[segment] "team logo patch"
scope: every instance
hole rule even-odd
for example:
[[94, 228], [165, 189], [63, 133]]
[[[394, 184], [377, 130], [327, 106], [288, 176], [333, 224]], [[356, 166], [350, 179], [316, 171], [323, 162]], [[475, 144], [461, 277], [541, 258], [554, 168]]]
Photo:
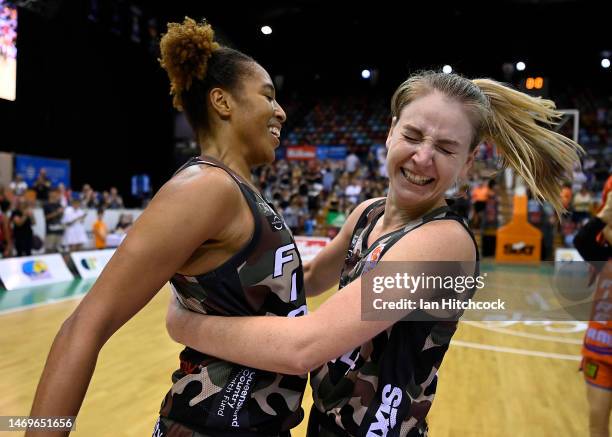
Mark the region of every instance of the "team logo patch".
[[368, 254], [366, 261], [371, 262], [377, 262], [379, 259], [382, 252], [384, 248], [384, 245], [379, 245], [379, 246], [375, 248], [372, 252]]
[[265, 215], [268, 221], [273, 232], [276, 232], [282, 230], [284, 226], [284, 222], [280, 216], [273, 210], [271, 206], [263, 202], [257, 202], [258, 207], [260, 211]]

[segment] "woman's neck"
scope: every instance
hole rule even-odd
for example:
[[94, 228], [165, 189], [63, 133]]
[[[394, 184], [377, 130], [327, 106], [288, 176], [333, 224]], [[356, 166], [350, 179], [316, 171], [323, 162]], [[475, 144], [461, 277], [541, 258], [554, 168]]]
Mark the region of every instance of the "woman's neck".
[[398, 229], [404, 226], [408, 223], [421, 217], [439, 207], [446, 206], [446, 202], [444, 198], [442, 198], [437, 201], [413, 206], [408, 208], [397, 205], [391, 191], [390, 191], [386, 200], [384, 214], [382, 218], [382, 232], [385, 233]]
[[228, 147], [226, 141], [224, 145], [212, 138], [207, 138], [202, 140], [200, 144], [202, 156], [209, 156], [221, 162], [244, 179], [247, 183], [253, 187], [251, 172], [251, 167], [244, 156]]

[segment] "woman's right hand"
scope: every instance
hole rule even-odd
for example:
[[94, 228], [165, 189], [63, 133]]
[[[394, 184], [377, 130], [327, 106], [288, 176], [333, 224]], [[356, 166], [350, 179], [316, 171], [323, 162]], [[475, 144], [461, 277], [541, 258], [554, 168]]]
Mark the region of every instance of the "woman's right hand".
[[166, 317], [166, 328], [170, 337], [176, 342], [183, 344], [182, 337], [183, 339], [182, 333], [186, 324], [188, 323], [190, 314], [193, 318], [195, 314], [186, 309], [178, 300], [176, 296], [172, 295], [169, 302]]

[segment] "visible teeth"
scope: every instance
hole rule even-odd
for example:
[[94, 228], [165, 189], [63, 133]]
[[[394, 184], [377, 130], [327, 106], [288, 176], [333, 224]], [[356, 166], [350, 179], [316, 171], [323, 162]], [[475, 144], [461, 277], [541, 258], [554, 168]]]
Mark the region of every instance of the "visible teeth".
[[273, 135], [277, 137], [280, 137], [280, 129], [276, 127], [271, 127], [273, 126], [269, 127], [269, 130], [272, 134]]
[[430, 178], [414, 174], [407, 170], [403, 168], [401, 168], [402, 173], [406, 178], [408, 180], [413, 183], [420, 185], [424, 185], [434, 180], [432, 179], [434, 178]]

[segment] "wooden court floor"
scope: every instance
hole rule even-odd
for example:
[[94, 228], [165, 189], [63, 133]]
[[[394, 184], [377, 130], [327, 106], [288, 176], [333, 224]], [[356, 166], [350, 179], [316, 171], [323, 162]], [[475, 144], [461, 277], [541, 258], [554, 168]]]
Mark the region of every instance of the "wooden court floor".
[[[581, 339], [586, 325], [582, 323], [493, 324], [489, 323], [462, 322], [439, 373], [438, 393], [429, 417], [431, 437], [446, 437], [587, 436], [587, 411], [584, 383], [578, 370]], [[150, 436], [161, 400], [170, 386], [170, 375], [177, 366], [180, 347], [169, 339], [164, 326], [165, 310], [170, 294], [167, 285], [143, 310], [114, 336], [102, 350], [94, 376], [76, 424], [76, 436]], [[51, 343], [62, 322], [80, 302], [75, 299], [31, 309], [0, 315], [0, 415], [27, 415]], [[323, 295], [309, 302], [309, 308], [315, 308], [327, 295]], [[292, 433], [299, 437], [305, 435], [305, 422]], [[312, 399], [309, 391], [305, 396], [304, 407], [309, 410]], [[1, 435], [16, 436], [21, 433], [12, 432]]]

